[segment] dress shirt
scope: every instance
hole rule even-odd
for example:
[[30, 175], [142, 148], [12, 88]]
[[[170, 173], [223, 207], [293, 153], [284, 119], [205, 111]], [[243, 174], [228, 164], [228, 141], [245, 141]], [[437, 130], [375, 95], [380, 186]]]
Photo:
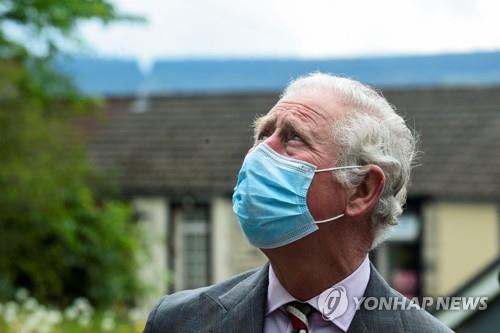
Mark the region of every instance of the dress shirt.
[[[359, 299], [364, 295], [370, 276], [370, 264], [367, 256], [357, 269], [344, 279], [330, 287], [343, 286], [347, 291], [348, 304], [347, 309], [341, 316], [332, 320], [324, 320], [322, 315], [319, 309], [318, 302], [321, 293], [310, 299], [306, 302], [317, 310], [310, 315], [309, 322], [309, 333], [334, 333], [347, 332], [356, 312], [356, 306], [355, 297]], [[286, 333], [290, 332], [292, 327], [289, 319], [280, 309], [281, 306], [293, 301], [297, 301], [282, 285], [278, 279], [271, 265], [269, 267], [269, 280], [267, 294], [267, 302], [265, 319], [264, 324], [264, 333]]]

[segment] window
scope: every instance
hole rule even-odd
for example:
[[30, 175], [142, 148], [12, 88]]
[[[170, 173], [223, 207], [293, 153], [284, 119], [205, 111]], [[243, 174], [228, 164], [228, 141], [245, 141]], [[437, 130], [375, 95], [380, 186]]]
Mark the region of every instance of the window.
[[391, 234], [387, 241], [381, 244], [375, 251], [375, 260], [377, 268], [392, 287], [409, 298], [420, 295], [420, 269], [420, 222], [417, 215], [413, 213], [404, 213], [399, 219], [399, 224], [393, 227]]
[[176, 222], [177, 235], [176, 240], [177, 255], [176, 256], [176, 281], [175, 285], [177, 290], [182, 289], [189, 289], [201, 287], [210, 284], [210, 231], [207, 207], [195, 207], [187, 209], [182, 209]]

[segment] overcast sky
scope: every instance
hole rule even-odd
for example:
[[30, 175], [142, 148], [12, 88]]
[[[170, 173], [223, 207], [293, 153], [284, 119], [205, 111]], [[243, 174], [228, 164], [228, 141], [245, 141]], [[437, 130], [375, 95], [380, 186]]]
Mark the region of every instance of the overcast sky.
[[141, 14], [150, 21], [145, 24], [116, 24], [106, 28], [94, 23], [82, 26], [82, 35], [89, 45], [89, 54], [137, 58], [145, 67], [157, 58], [245, 57], [336, 57], [405, 54], [422, 54], [479, 50], [500, 50], [500, 1], [496, 0], [327, 0], [258, 0], [246, 1], [224, 0], [114, 0], [118, 8], [126, 12]]

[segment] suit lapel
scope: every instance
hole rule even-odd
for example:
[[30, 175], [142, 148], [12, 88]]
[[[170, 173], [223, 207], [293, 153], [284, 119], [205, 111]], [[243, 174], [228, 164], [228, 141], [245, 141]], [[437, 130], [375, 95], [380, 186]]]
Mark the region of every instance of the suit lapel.
[[[399, 313], [398, 311], [367, 310], [362, 306], [356, 313], [350, 326], [349, 325], [348, 333], [378, 332], [403, 332], [404, 330]], [[378, 298], [383, 297], [390, 297], [395, 295], [390, 287], [380, 275], [373, 265], [370, 262], [370, 278], [365, 292], [364, 297], [374, 297]]]
[[[268, 264], [239, 282], [235, 286], [225, 293], [221, 295], [215, 295], [205, 294], [206, 298], [210, 298], [210, 302], [203, 302], [205, 310], [203, 312], [207, 314], [206, 320], [202, 320], [204, 324], [201, 331], [214, 333], [219, 332], [260, 333], [263, 331], [264, 318], [267, 298], [268, 276]], [[208, 320], [216, 313], [214, 320]]]

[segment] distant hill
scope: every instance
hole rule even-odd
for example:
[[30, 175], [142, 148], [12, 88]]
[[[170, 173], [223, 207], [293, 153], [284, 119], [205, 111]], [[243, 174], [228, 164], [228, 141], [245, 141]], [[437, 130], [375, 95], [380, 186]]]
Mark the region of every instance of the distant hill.
[[56, 64], [57, 68], [73, 77], [77, 85], [87, 92], [102, 95], [125, 95], [143, 92], [157, 94], [164, 93], [225, 92], [280, 90], [292, 79], [302, 74], [318, 70], [350, 77], [378, 87], [453, 86], [461, 86], [500, 85], [500, 52], [481, 52], [483, 53], [451, 54], [424, 56], [409, 56], [313, 60], [291, 59], [250, 59], [162, 60], [155, 62], [150, 72], [143, 74], [134, 60], [125, 60], [76, 58], [72, 60], [59, 59]]

